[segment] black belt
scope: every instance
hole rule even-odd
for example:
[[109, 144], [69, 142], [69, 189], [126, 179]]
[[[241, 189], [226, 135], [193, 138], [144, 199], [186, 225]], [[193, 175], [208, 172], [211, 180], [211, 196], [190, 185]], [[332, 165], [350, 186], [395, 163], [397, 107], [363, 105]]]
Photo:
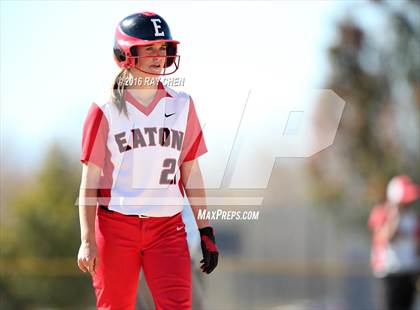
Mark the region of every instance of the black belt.
[[[103, 205], [99, 205], [99, 207], [107, 212], [112, 213], [116, 212], [114, 211], [109, 209], [107, 206]], [[147, 218], [150, 216], [136, 215], [128, 215], [117, 212], [120, 214], [126, 216], [142, 218], [143, 216], [143, 218]]]

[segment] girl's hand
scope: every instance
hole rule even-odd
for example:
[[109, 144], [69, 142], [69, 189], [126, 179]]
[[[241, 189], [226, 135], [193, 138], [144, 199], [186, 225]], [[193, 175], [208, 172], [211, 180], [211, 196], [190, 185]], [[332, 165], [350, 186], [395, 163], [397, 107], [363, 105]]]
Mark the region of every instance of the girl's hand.
[[80, 247], [79, 249], [77, 261], [79, 269], [84, 272], [89, 272], [92, 276], [96, 274], [96, 267], [98, 266], [99, 262], [99, 261], [97, 253], [97, 247], [95, 242], [82, 242]]
[[216, 244], [214, 234], [214, 229], [209, 226], [199, 229], [201, 240], [201, 246], [203, 255], [203, 259], [199, 262], [203, 264], [200, 267], [204, 273], [210, 274], [215, 268], [218, 264], [218, 260], [219, 254]]

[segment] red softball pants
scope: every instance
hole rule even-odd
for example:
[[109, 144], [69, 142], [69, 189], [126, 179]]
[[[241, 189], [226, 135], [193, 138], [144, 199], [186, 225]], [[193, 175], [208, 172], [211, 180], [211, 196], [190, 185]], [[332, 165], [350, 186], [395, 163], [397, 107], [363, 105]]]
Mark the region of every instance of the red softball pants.
[[96, 268], [96, 275], [92, 276], [92, 281], [96, 296], [96, 303], [97, 309], [106, 310], [134, 310], [136, 303], [136, 294], [138, 286], [140, 271], [143, 267], [145, 278], [153, 298], [157, 310], [191, 309], [192, 293], [190, 256], [187, 243], [185, 227], [180, 213], [170, 217], [158, 217], [142, 218], [124, 215], [117, 212], [111, 212], [98, 208], [96, 219], [96, 240], [98, 251], [99, 263]]

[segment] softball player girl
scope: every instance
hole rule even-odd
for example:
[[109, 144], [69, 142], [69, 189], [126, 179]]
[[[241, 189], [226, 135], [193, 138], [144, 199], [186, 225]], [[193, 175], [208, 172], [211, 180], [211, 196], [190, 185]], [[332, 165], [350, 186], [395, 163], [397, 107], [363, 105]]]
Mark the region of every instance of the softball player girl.
[[200, 124], [191, 97], [186, 93], [174, 91], [156, 80], [157, 77], [175, 72], [179, 67], [178, 42], [172, 39], [169, 27], [163, 18], [151, 12], [142, 12], [125, 17], [117, 26], [114, 47], [114, 57], [121, 70], [115, 81], [109, 100], [93, 103], [84, 122], [81, 160], [83, 168], [79, 205], [81, 232], [81, 244], [78, 255], [78, 265], [81, 270], [90, 272], [96, 296], [97, 309], [135, 309], [137, 285], [142, 267], [157, 309], [191, 309], [191, 270], [185, 228], [181, 215], [185, 195], [190, 201], [200, 233], [203, 257], [201, 268], [204, 273], [211, 273], [218, 263], [218, 251], [215, 243], [214, 232], [207, 221], [198, 219], [198, 209], [206, 209], [203, 181], [197, 158], [207, 152]]

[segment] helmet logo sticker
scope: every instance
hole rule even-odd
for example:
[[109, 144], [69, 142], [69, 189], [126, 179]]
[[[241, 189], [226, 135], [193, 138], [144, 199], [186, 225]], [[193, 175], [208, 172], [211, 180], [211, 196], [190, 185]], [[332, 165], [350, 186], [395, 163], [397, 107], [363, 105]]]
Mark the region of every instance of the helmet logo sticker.
[[[160, 22], [161, 24], [161, 20], [158, 18], [154, 18], [156, 19], [150, 19], [154, 26], [155, 32], [155, 37], [160, 36], [165, 36], [164, 32], [159, 30], [162, 28], [161, 27]], [[159, 25], [158, 23], [159, 21]]]

